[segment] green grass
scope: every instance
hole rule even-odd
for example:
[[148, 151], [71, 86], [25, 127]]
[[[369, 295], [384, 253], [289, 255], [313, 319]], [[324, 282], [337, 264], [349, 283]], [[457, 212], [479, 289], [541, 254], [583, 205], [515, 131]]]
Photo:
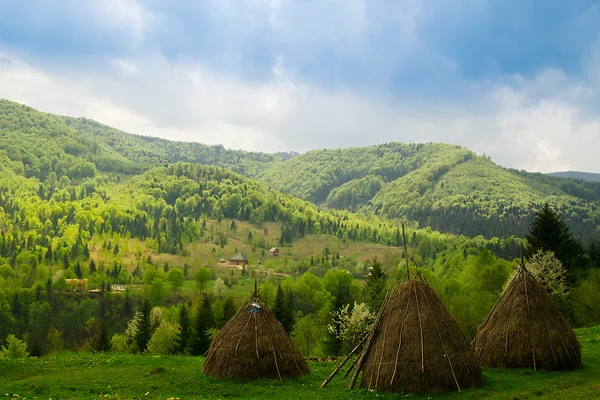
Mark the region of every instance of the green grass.
[[571, 372], [547, 372], [543, 371], [488, 369], [484, 371], [484, 384], [478, 388], [438, 396], [388, 395], [358, 389], [348, 392], [344, 388], [347, 381], [340, 374], [324, 389], [320, 389], [320, 385], [334, 367], [333, 363], [311, 363], [312, 373], [304, 377], [279, 381], [244, 382], [212, 379], [201, 374], [203, 357], [157, 357], [114, 354], [66, 353], [38, 358], [0, 362], [0, 397], [26, 399], [96, 399], [100, 398], [119, 399], [166, 399], [170, 398], [193, 399], [233, 399], [237, 398], [284, 399], [373, 399], [377, 398], [452, 399], [587, 399], [600, 398], [600, 327], [577, 330], [583, 349], [583, 366]]

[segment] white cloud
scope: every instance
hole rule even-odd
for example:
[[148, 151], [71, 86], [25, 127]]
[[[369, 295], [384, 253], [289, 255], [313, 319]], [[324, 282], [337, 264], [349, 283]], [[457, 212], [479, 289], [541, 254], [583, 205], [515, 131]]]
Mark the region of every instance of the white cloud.
[[101, 0], [93, 3], [93, 10], [102, 23], [114, 27], [123, 28], [131, 33], [133, 47], [137, 47], [142, 41], [154, 17], [150, 11], [141, 6], [139, 2], [135, 0]]
[[169, 61], [157, 54], [115, 61], [112, 68], [100, 71], [78, 71], [76, 82], [66, 67], [63, 74], [45, 71], [13, 58], [0, 56], [0, 97], [26, 103], [41, 110], [75, 116], [84, 116], [129, 132], [173, 139], [225, 145], [230, 148], [269, 151], [358, 146], [394, 141], [409, 142], [443, 142], [459, 144], [481, 153], [485, 152], [501, 165], [540, 171], [572, 169], [600, 172], [593, 149], [600, 148], [600, 117], [584, 115], [580, 109], [599, 93], [584, 82], [569, 77], [559, 71], [544, 71], [531, 81], [518, 76], [499, 82], [491, 82], [477, 89], [476, 101], [456, 103], [429, 101], [416, 102], [411, 99], [389, 99], [347, 89], [327, 90], [298, 80], [286, 70], [284, 57], [279, 57], [273, 66], [273, 79], [268, 83], [256, 84], [210, 70], [198, 62], [187, 60]]

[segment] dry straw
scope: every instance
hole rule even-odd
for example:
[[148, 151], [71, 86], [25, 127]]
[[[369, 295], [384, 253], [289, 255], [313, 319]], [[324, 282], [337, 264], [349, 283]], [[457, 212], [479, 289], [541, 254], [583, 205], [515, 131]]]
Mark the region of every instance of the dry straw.
[[408, 256], [405, 251], [407, 262], [406, 281], [399, 284], [383, 304], [360, 357], [347, 388], [352, 388], [362, 371], [361, 387], [389, 392], [438, 393], [478, 386], [482, 380], [482, 369], [470, 344], [449, 312], [433, 289], [418, 275], [411, 279], [408, 268]]
[[526, 368], [553, 370], [568, 370], [581, 365], [581, 350], [575, 333], [546, 292], [522, 263], [515, 276], [506, 289], [503, 295], [493, 308], [485, 321], [478, 329], [474, 342], [475, 350], [483, 365], [491, 367]]
[[204, 374], [217, 378], [232, 378], [245, 380], [268, 379], [279, 379], [304, 375], [310, 372], [309, 367], [292, 341], [280, 323], [267, 307], [256, 295], [256, 290], [254, 295], [248, 299], [238, 311], [214, 338], [208, 351], [203, 371]]

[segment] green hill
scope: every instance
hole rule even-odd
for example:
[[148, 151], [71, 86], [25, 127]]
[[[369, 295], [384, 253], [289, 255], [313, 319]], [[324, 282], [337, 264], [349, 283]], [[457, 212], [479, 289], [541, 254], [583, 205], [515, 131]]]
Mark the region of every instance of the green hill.
[[533, 211], [546, 201], [557, 209], [576, 235], [587, 240], [598, 237], [600, 189], [600, 183], [535, 174], [502, 168], [487, 159], [459, 146], [438, 143], [418, 144], [391, 143], [360, 148], [315, 150], [300, 154], [292, 153], [270, 154], [226, 149], [221, 146], [209, 146], [197, 143], [175, 142], [157, 138], [129, 134], [87, 119], [65, 117], [42, 113], [23, 105], [5, 100], [0, 100], [0, 155], [16, 174], [45, 181], [51, 171], [59, 179], [63, 176], [71, 180], [94, 179], [98, 174], [113, 173], [132, 176], [157, 167], [179, 162], [187, 162], [222, 167], [263, 183], [267, 187], [312, 202], [324, 208], [360, 212], [367, 220], [374, 217], [384, 220], [406, 219], [442, 232], [471, 236], [500, 237], [521, 236], [527, 228]]
[[405, 218], [439, 231], [472, 236], [496, 237], [521, 236], [526, 231], [533, 211], [546, 201], [556, 208], [577, 236], [588, 239], [598, 236], [600, 191], [600, 184], [502, 168], [484, 157], [458, 146], [437, 143], [411, 144], [391, 143], [363, 148], [320, 150], [310, 151], [280, 163], [272, 163], [258, 178], [274, 188], [327, 207], [373, 214], [388, 219]]

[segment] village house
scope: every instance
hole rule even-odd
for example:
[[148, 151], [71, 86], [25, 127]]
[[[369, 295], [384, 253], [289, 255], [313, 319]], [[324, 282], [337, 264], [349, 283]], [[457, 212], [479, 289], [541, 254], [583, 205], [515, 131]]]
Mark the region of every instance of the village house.
[[234, 256], [229, 259], [229, 265], [234, 265], [238, 266], [243, 265], [247, 265], [248, 263], [248, 259], [240, 252]]
[[270, 256], [279, 256], [279, 252], [280, 252], [278, 248], [276, 247], [274, 247], [270, 249], [268, 253], [269, 253]]

